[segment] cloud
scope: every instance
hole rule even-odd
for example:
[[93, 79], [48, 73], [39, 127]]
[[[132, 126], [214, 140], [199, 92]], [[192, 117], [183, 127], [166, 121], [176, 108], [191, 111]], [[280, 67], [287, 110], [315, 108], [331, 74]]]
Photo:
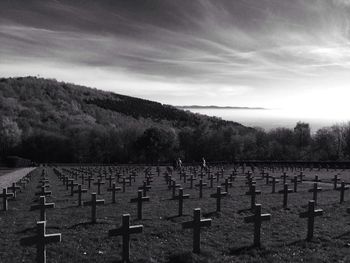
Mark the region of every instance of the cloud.
[[350, 6], [350, 1], [348, 0], [333, 0], [335, 4], [339, 5]]
[[[202, 0], [184, 1], [162, 0], [132, 0], [71, 1], [65, 0], [49, 1], [25, 0], [0, 1], [0, 67], [13, 70], [6, 70], [6, 76], [27, 73], [39, 74], [126, 93], [132, 95], [152, 98], [160, 101], [177, 104], [185, 98], [195, 99], [205, 104], [215, 98], [218, 103], [255, 106], [270, 102], [283, 105], [291, 89], [296, 95], [304, 89], [317, 86], [321, 90], [327, 77], [338, 76], [337, 85], [343, 85], [350, 80], [345, 74], [350, 68], [350, 10], [343, 5], [348, 5], [350, 1], [340, 0], [259, 0]], [[86, 81], [86, 74], [92, 74]], [[44, 65], [51, 68], [45, 70]], [[3, 69], [0, 74], [5, 75]]]

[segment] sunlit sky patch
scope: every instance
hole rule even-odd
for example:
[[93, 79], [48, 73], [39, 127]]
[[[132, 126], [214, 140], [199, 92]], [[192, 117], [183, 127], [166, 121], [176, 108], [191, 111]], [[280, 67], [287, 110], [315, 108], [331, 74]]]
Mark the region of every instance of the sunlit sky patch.
[[0, 77], [32, 75], [51, 78], [176, 105], [207, 105], [282, 108], [286, 116], [345, 119], [350, 111], [350, 105], [347, 101], [350, 95], [350, 1], [346, 0], [145, 0], [81, 0], [77, 1], [61, 0], [1, 0], [0, 5]]

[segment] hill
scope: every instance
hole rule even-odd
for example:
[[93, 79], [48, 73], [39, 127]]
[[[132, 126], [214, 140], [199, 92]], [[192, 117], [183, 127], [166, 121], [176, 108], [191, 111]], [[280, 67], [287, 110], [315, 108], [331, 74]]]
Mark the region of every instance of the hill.
[[[17, 154], [22, 157], [44, 162], [108, 162], [167, 161], [179, 156], [187, 160], [198, 160], [202, 155], [219, 158], [213, 144], [218, 148], [221, 143], [228, 144], [233, 136], [244, 136], [255, 131], [237, 123], [192, 113], [172, 106], [146, 100], [52, 80], [33, 77], [21, 78], [0, 78], [1, 156]], [[226, 142], [220, 142], [220, 137], [226, 138]]]

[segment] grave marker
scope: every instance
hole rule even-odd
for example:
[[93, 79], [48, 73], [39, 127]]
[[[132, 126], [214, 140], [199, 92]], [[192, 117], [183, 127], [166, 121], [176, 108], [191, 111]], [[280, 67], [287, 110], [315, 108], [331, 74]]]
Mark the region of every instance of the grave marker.
[[193, 221], [190, 221], [182, 223], [183, 230], [184, 229], [193, 228], [193, 252], [198, 254], [199, 252], [200, 254], [200, 233], [201, 227], [208, 226], [208, 227], [211, 226], [211, 219], [201, 219], [201, 212], [200, 208], [196, 208], [195, 210], [194, 208], [194, 216]]
[[293, 190], [288, 188], [288, 184], [284, 184], [284, 186], [283, 190], [280, 190], [279, 193], [282, 194], [283, 194], [283, 208], [287, 208], [288, 197], [288, 193], [292, 193], [293, 191]]
[[98, 190], [97, 194], [100, 195], [101, 195], [101, 185], [105, 184], [106, 183], [102, 181], [101, 178], [98, 178], [97, 182], [93, 184], [96, 185], [97, 185], [98, 189]]
[[120, 187], [116, 187], [116, 183], [113, 183], [111, 188], [108, 188], [107, 191], [112, 192], [112, 203], [116, 203], [116, 192], [121, 190], [121, 188]]
[[78, 206], [81, 206], [82, 204], [82, 193], [87, 193], [87, 189], [82, 189], [82, 185], [78, 185], [78, 189], [73, 191], [73, 193], [78, 193]]
[[20, 244], [24, 246], [29, 246], [36, 245], [37, 249], [37, 254], [36, 259], [37, 257], [37, 263], [46, 263], [46, 244], [61, 242], [61, 234], [46, 234], [46, 221], [40, 221], [38, 222], [37, 223], [37, 233], [35, 236], [24, 238], [20, 240]]
[[310, 200], [308, 204], [308, 211], [306, 212], [300, 213], [300, 218], [307, 218], [308, 220], [308, 224], [307, 222], [308, 227], [307, 232], [307, 241], [311, 241], [313, 237], [314, 227], [314, 220], [316, 216], [320, 216], [323, 215], [323, 211], [324, 210], [320, 209], [315, 210], [315, 202], [314, 200]]
[[254, 223], [254, 246], [256, 247], [260, 247], [261, 231], [261, 225], [263, 221], [267, 221], [271, 220], [271, 214], [261, 214], [261, 204], [256, 204], [255, 206], [255, 210], [254, 215], [250, 216], [244, 218], [245, 223]]
[[7, 189], [12, 191], [13, 195], [13, 198], [16, 199], [16, 194], [17, 190], [20, 190], [20, 187], [15, 184], [17, 183], [12, 183], [12, 186], [8, 187], [7, 188]]
[[109, 230], [108, 234], [110, 237], [113, 236], [122, 236], [123, 249], [122, 252], [122, 261], [125, 262], [130, 262], [130, 236], [131, 234], [142, 233], [143, 229], [143, 225], [140, 225], [130, 226], [130, 215], [125, 213], [122, 217], [122, 226], [119, 228], [111, 230]]
[[190, 194], [183, 194], [183, 188], [179, 188], [179, 192], [178, 196], [177, 196], [174, 198], [179, 200], [178, 205], [178, 215], [181, 216], [183, 215], [183, 200], [185, 199], [189, 199]]
[[14, 194], [12, 193], [8, 193], [6, 188], [4, 188], [2, 194], [0, 196], [1, 197], [3, 198], [3, 211], [7, 211], [8, 209], [8, 200], [9, 198], [14, 196]]
[[339, 191], [340, 191], [340, 203], [343, 203], [344, 201], [344, 199], [345, 191], [349, 189], [349, 186], [346, 186], [344, 181], [342, 181], [341, 186], [336, 189]]
[[46, 209], [50, 208], [54, 208], [55, 206], [55, 204], [53, 203], [46, 203], [46, 197], [44, 196], [40, 196], [39, 200], [39, 204], [31, 206], [30, 211], [36, 210], [40, 210], [40, 221], [46, 221]]
[[199, 198], [202, 198], [203, 196], [203, 187], [207, 186], [207, 184], [202, 182], [204, 181], [201, 179], [200, 178], [199, 184], [198, 184], [194, 186], [199, 187]]
[[316, 205], [317, 203], [317, 198], [318, 194], [317, 193], [323, 190], [322, 189], [322, 188], [317, 186], [319, 185], [315, 182], [313, 185], [313, 188], [308, 190], [308, 192], [312, 192], [313, 194], [313, 199], [315, 202]]
[[249, 191], [244, 194], [252, 196], [251, 197], [251, 209], [253, 210], [255, 208], [256, 200], [256, 195], [262, 194], [260, 190], [256, 190], [256, 185], [254, 184], [252, 184]]
[[216, 199], [216, 211], [219, 212], [221, 211], [221, 199], [222, 197], [227, 195], [227, 192], [221, 192], [221, 186], [217, 186], [217, 192], [215, 194], [211, 194], [210, 198], [211, 197]]
[[142, 218], [142, 203], [150, 200], [150, 198], [146, 196], [142, 196], [142, 190], [138, 190], [138, 197], [136, 198], [130, 199], [131, 203], [135, 203], [136, 201], [137, 205], [137, 217], [140, 221]]
[[91, 221], [92, 223], [96, 223], [97, 221], [97, 205], [103, 204], [106, 202], [103, 199], [99, 200], [97, 200], [97, 195], [96, 193], [92, 193], [91, 196], [91, 201], [87, 201], [83, 202], [83, 205], [86, 206], [91, 206]]

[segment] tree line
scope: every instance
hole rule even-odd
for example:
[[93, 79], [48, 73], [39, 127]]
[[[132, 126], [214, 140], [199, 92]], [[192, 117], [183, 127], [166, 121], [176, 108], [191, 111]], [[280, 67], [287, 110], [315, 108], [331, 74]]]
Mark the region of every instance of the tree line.
[[297, 123], [294, 129], [279, 128], [268, 131], [258, 128], [248, 134], [240, 134], [231, 127], [224, 127], [214, 130], [205, 125], [192, 129], [188, 128], [177, 130], [171, 128], [157, 127], [151, 127], [144, 129], [117, 129], [101, 127], [95, 127], [80, 129], [76, 127], [71, 127], [62, 134], [41, 130], [34, 131], [29, 135], [23, 134], [16, 122], [8, 118], [2, 118], [0, 122], [0, 134], [1, 156], [16, 155], [39, 162], [63, 162], [87, 163], [92, 162], [99, 163], [168, 162], [178, 157], [187, 162], [199, 161], [203, 157], [210, 161], [261, 160], [315, 160], [323, 161], [350, 160], [350, 123], [320, 129], [314, 134], [310, 134], [310, 126], [306, 123]]
[[267, 131], [260, 128], [249, 128], [234, 122], [225, 121], [220, 119], [191, 113], [158, 103], [46, 79], [27, 77], [21, 78], [0, 79], [0, 159], [9, 156], [18, 156], [38, 162], [111, 163], [168, 162], [180, 157], [185, 162], [199, 161], [203, 157], [210, 161], [259, 160], [310, 160], [321, 161], [350, 160], [350, 124], [346, 123], [320, 129], [312, 135], [309, 124], [300, 122], [292, 129], [282, 127]]

